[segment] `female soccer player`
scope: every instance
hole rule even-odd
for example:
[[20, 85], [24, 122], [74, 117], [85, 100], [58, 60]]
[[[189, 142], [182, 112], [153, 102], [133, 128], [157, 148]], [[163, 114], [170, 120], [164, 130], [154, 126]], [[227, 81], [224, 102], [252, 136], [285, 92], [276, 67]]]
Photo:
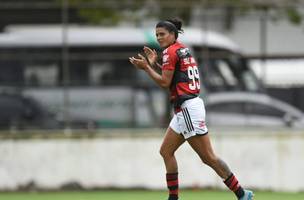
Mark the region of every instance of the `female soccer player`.
[[[145, 71], [160, 87], [170, 90], [170, 99], [174, 108], [174, 115], [167, 130], [162, 144], [160, 149], [160, 153], [163, 158], [167, 172], [166, 176], [167, 184], [169, 191], [169, 196], [168, 200], [178, 200], [178, 168], [176, 159], [174, 153], [186, 140], [199, 156], [203, 162], [209, 166], [221, 177], [228, 188], [233, 191], [239, 200], [253, 200], [253, 192], [242, 188], [234, 174], [230, 170], [225, 162], [215, 155], [210, 140], [207, 127], [205, 121], [205, 109], [203, 101], [198, 97], [200, 92], [200, 80], [198, 67], [188, 48], [177, 40], [179, 33], [183, 33], [182, 26], [182, 22], [177, 19], [172, 19], [159, 22], [156, 26], [156, 35], [158, 43], [163, 50], [161, 66], [157, 62], [157, 55], [156, 51], [144, 46], [145, 57], [139, 53], [137, 58], [131, 56], [129, 60], [134, 66]], [[157, 65], [161, 67], [162, 73], [158, 74], [153, 68]]]

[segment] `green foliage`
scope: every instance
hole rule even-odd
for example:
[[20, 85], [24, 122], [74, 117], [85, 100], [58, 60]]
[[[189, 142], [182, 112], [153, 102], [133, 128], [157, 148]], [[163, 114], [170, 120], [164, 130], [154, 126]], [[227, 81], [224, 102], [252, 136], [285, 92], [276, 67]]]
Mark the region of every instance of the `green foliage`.
[[297, 25], [301, 24], [302, 20], [302, 16], [301, 15], [297, 9], [292, 7], [290, 7], [286, 9], [286, 12], [288, 17], [291, 22]]
[[[141, 8], [141, 7], [144, 2], [143, 0], [68, 0], [69, 7], [77, 9], [80, 17], [85, 21], [90, 24], [114, 25], [115, 25], [124, 18], [125, 10], [132, 10]], [[61, 2], [63, 0], [57, 0]]]
[[110, 2], [100, 3], [100, 1], [94, 0], [69, 0], [69, 6], [77, 8], [79, 16], [89, 23], [94, 24], [101, 24], [105, 25], [110, 24], [114, 24], [114, 25], [118, 23], [120, 19], [120, 14], [116, 11], [117, 7], [112, 1], [112, 3]]
[[89, 23], [96, 24], [113, 25], [117, 24], [120, 20], [120, 16], [116, 13], [109, 9], [98, 8], [94, 8], [92, 9], [81, 9], [79, 10], [79, 14], [81, 17], [86, 19]]
[[[272, 10], [278, 15], [282, 14], [281, 10], [283, 9], [283, 16], [289, 19], [293, 24], [300, 24], [302, 21], [302, 17], [299, 12], [295, 7], [291, 7], [290, 3], [297, 1], [294, 0], [278, 3], [271, 1], [229, 0], [173, 0], [175, 1], [169, 0], [67, 0], [70, 7], [75, 8], [82, 19], [88, 23], [106, 25], [117, 25], [121, 20], [133, 22], [135, 25], [146, 18], [165, 19], [173, 17], [173, 16], [178, 17], [184, 20], [185, 24], [189, 23], [191, 16], [191, 12], [194, 7], [201, 7], [202, 11], [211, 7], [221, 7], [226, 16], [225, 18], [227, 29], [231, 28], [233, 21], [237, 16], [236, 13], [240, 13], [245, 14], [251, 10], [263, 11]], [[57, 0], [57, 2], [61, 2], [64, 0]]]

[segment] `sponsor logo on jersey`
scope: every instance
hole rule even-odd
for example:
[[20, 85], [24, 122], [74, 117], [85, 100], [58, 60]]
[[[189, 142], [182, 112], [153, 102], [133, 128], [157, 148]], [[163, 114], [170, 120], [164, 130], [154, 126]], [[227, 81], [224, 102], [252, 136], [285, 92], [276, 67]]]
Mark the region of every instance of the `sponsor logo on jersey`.
[[169, 60], [169, 56], [170, 55], [166, 54], [164, 55], [163, 56], [163, 62], [164, 66], [166, 64], [168, 64]]

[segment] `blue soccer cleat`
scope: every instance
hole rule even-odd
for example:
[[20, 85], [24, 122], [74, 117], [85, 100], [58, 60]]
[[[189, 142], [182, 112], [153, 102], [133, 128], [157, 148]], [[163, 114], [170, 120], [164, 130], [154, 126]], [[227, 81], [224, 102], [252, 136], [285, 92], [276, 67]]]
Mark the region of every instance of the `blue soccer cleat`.
[[253, 200], [253, 196], [254, 196], [253, 192], [249, 190], [244, 190], [244, 192], [245, 192], [243, 197], [242, 197], [238, 200]]

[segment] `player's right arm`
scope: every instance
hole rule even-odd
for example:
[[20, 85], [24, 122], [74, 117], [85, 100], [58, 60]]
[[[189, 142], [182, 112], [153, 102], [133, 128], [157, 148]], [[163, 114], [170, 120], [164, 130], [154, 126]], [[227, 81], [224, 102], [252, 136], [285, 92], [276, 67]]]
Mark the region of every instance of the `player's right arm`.
[[157, 60], [158, 58], [157, 53], [155, 49], [152, 50], [152, 49], [146, 46], [145, 45], [143, 49], [147, 59], [148, 59], [149, 64], [154, 68], [158, 67], [161, 68], [161, 66], [158, 62], [157, 64]]
[[171, 82], [173, 78], [174, 71], [170, 70], [163, 70], [161, 75], [156, 72], [151, 66], [148, 66], [145, 70], [147, 73], [160, 87], [165, 88], [169, 88], [171, 84]]
[[162, 70], [162, 74], [158, 74], [150, 65], [144, 56], [140, 54], [138, 54], [139, 58], [131, 57], [129, 59], [132, 64], [138, 68], [146, 71], [146, 72], [160, 87], [165, 88], [169, 88], [170, 85], [173, 77], [174, 71], [172, 70]]
[[154, 48], [152, 51], [152, 49], [146, 46], [144, 46], [143, 50], [147, 58], [149, 63], [151, 66], [155, 65], [155, 64], [157, 60], [157, 53]]

